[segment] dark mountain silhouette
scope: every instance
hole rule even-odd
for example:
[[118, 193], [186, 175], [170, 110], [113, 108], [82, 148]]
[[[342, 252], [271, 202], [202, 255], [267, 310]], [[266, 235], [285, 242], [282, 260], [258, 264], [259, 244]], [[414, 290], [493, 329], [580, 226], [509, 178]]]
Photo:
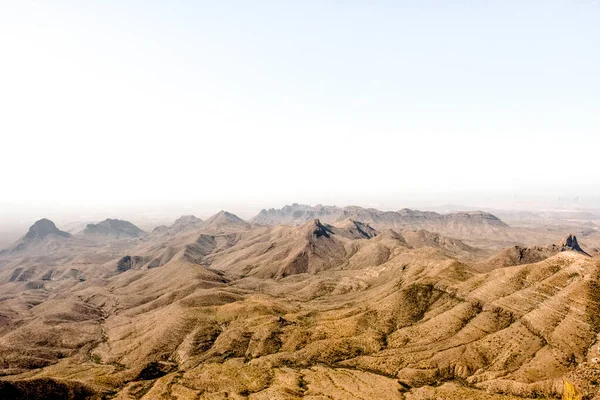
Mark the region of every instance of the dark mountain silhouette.
[[25, 240], [40, 239], [44, 238], [50, 235], [54, 235], [62, 237], [70, 237], [71, 235], [66, 232], [60, 231], [53, 222], [49, 220], [44, 218], [37, 221], [30, 227], [28, 232], [24, 237]]

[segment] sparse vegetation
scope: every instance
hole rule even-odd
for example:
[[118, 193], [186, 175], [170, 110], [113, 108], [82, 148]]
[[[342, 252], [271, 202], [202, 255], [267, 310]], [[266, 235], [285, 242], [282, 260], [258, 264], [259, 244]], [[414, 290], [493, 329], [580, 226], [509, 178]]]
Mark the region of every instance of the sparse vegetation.
[[[200, 234], [191, 234], [180, 226], [166, 227], [138, 242], [109, 241], [77, 244], [78, 253], [95, 248], [93, 256], [80, 256], [94, 262], [71, 264], [71, 246], [54, 253], [50, 275], [43, 265], [29, 265], [34, 248], [11, 256], [14, 268], [6, 273], [4, 304], [16, 304], [28, 312], [21, 317], [5, 308], [0, 317], [4, 331], [0, 363], [6, 376], [24, 372], [66, 380], [100, 388], [101, 393], [144, 399], [177, 396], [190, 399], [214, 394], [273, 399], [320, 395], [343, 399], [349, 386], [364, 398], [454, 398], [477, 397], [495, 399], [515, 397], [538, 398], [561, 396], [563, 388], [550, 383], [572, 373], [573, 388], [591, 391], [600, 378], [588, 378], [586, 387], [578, 377], [598, 333], [598, 263], [582, 253], [519, 249], [519, 263], [498, 263], [509, 252], [494, 256], [455, 240], [423, 231], [409, 233], [379, 232], [366, 224], [351, 221], [329, 224], [316, 220], [299, 227], [256, 227], [222, 212], [205, 222], [189, 222]], [[27, 285], [27, 297], [9, 289], [29, 280], [61, 283], [60, 292], [46, 286]], [[85, 284], [71, 278], [86, 275]], [[22, 390], [30, 383], [18, 381]]]

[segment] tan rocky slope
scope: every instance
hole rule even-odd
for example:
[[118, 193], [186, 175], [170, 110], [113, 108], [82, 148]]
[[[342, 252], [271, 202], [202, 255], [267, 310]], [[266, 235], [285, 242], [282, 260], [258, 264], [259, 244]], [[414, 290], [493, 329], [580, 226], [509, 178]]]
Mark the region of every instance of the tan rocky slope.
[[[564, 377], [590, 396], [596, 394], [598, 384], [587, 378], [595, 372], [600, 326], [600, 266], [597, 260], [567, 248], [540, 261], [479, 272], [470, 266], [485, 263], [489, 254], [442, 235], [426, 231], [378, 231], [366, 223], [347, 219], [331, 224], [315, 219], [301, 226], [254, 227], [222, 213], [197, 230], [94, 245], [77, 241], [79, 257], [66, 250], [33, 258], [28, 254], [21, 258], [14, 254], [0, 264], [0, 399], [8, 395], [36, 399], [53, 389], [59, 398], [175, 399], [375, 399], [488, 399], [561, 397]], [[18, 268], [39, 271], [19, 279], [9, 279]], [[39, 278], [48, 262], [56, 264], [49, 280]], [[66, 274], [70, 267], [84, 274], [83, 280]], [[128, 255], [129, 267], [119, 269], [119, 262]]]

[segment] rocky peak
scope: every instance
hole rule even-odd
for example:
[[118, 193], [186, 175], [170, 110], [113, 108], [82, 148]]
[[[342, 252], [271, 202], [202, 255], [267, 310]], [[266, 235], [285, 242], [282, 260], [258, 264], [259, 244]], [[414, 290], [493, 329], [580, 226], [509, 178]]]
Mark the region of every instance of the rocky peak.
[[242, 229], [250, 229], [251, 225], [236, 215], [226, 211], [222, 210], [205, 221], [201, 224], [203, 229], [233, 229], [237, 230]]
[[180, 225], [195, 224], [200, 223], [203, 221], [202, 220], [193, 215], [184, 215], [175, 220], [174, 225]]
[[64, 237], [68, 237], [71, 235], [66, 232], [60, 231], [52, 221], [45, 218], [37, 221], [30, 227], [28, 232], [25, 236], [25, 239], [36, 239], [45, 237], [52, 234]]
[[567, 235], [561, 244], [561, 251], [565, 251], [570, 250], [578, 252], [589, 256], [589, 254], [584, 251], [580, 246], [578, 243], [576, 236], [572, 234]]
[[329, 238], [331, 234], [335, 233], [328, 227], [322, 224], [319, 219], [314, 219], [314, 220], [310, 222], [307, 224], [311, 235], [318, 238], [323, 236]]
[[206, 221], [207, 223], [218, 222], [228, 222], [239, 223], [243, 224], [246, 222], [234, 214], [231, 213], [223, 210], [221, 210]]

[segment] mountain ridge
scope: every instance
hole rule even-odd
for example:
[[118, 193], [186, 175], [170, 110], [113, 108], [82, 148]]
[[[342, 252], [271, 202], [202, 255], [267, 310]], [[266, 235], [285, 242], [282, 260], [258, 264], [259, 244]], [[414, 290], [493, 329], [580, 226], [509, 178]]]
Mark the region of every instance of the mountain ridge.
[[[348, 399], [348, 386], [358, 398], [404, 399], [408, 400], [482, 398], [497, 400], [560, 396], [564, 379], [572, 379], [580, 390], [600, 394], [600, 386], [581, 379], [594, 371], [594, 359], [600, 357], [597, 340], [600, 334], [600, 262], [580, 251], [592, 236], [585, 237], [582, 245], [574, 233], [550, 246], [510, 246], [500, 251], [483, 249], [441, 233], [399, 224], [400, 230], [378, 229], [370, 223], [347, 216], [366, 216], [383, 226], [390, 214], [361, 208], [349, 208], [345, 214], [310, 219], [301, 225], [259, 226], [223, 210], [202, 222], [186, 216], [170, 227], [193, 225], [193, 229], [152, 234], [135, 240], [125, 237], [102, 242], [77, 236], [33, 248], [29, 252], [0, 254], [0, 351], [2, 358], [0, 396], [20, 388], [35, 400], [35, 391], [57, 384], [44, 378], [56, 379], [74, 390], [89, 389], [96, 394], [147, 400], [175, 395], [183, 399], [209, 398], [292, 399], [328, 397], [337, 400]], [[466, 219], [476, 226], [486, 224], [487, 215], [467, 213], [450, 218], [455, 222], [430, 225], [461, 233]], [[405, 214], [414, 221], [446, 220], [428, 212], [401, 210], [390, 215]], [[494, 256], [505, 261], [494, 264]]]
[[357, 206], [338, 207], [334, 206], [311, 206], [294, 203], [279, 209], [264, 209], [249, 221], [257, 225], [300, 225], [312, 219], [317, 218], [324, 222], [332, 224], [348, 219], [364, 222], [379, 231], [392, 229], [398, 232], [407, 229], [415, 230], [422, 229], [463, 240], [481, 241], [486, 238], [509, 238], [512, 232], [509, 226], [491, 213], [480, 211], [464, 211], [445, 214], [440, 214], [435, 212], [406, 209], [395, 211], [382, 211], [372, 208], [365, 208]]
[[83, 236], [90, 237], [102, 237], [119, 239], [124, 238], [138, 238], [146, 235], [146, 233], [132, 223], [128, 221], [117, 219], [108, 218], [100, 222], [88, 224], [81, 233]]

